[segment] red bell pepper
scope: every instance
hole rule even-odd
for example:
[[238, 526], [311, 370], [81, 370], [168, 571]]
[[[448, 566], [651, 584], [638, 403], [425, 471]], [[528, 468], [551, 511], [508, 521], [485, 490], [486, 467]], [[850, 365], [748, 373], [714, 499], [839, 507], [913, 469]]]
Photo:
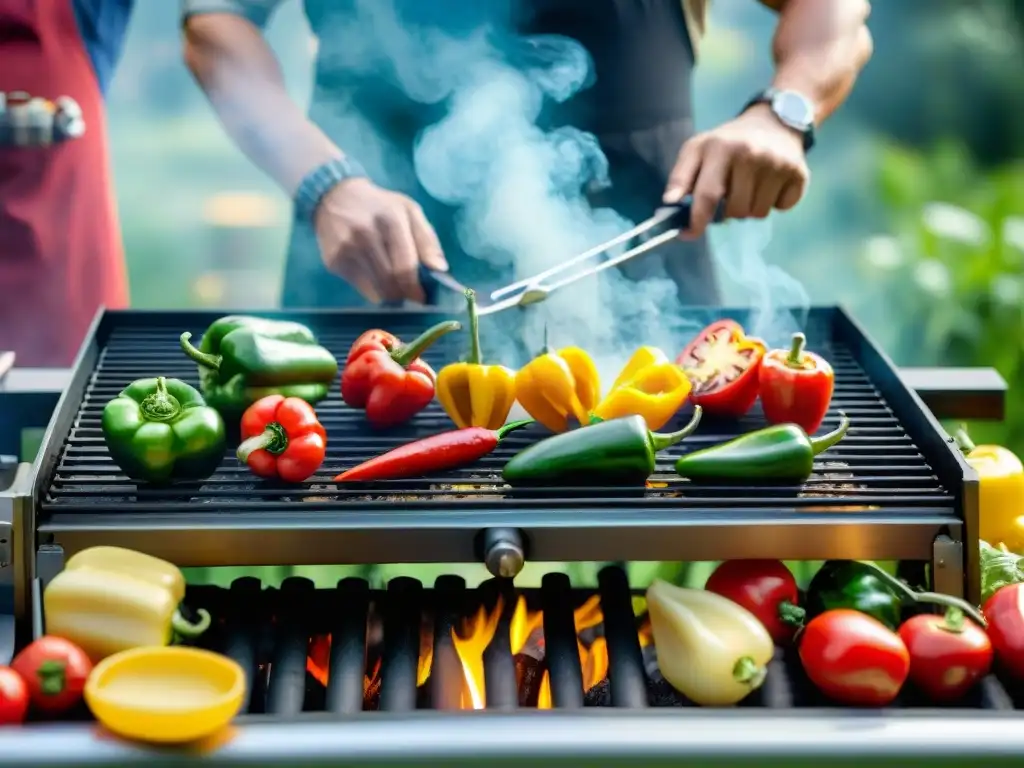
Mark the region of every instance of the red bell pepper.
[[987, 632], [992, 644], [999, 667], [1017, 681], [1024, 681], [1024, 584], [1017, 583], [1001, 587], [987, 600], [982, 608], [982, 612], [987, 622]]
[[243, 440], [236, 452], [238, 460], [246, 464], [255, 475], [266, 478], [277, 478], [289, 482], [301, 482], [314, 474], [323, 462], [326, 451], [326, 433], [311, 405], [299, 398], [271, 395], [254, 402], [244, 413], [241, 420], [241, 436]]
[[808, 435], [813, 435], [821, 425], [828, 411], [834, 388], [834, 373], [831, 365], [819, 355], [805, 350], [806, 339], [803, 333], [794, 333], [790, 350], [771, 350], [764, 356], [759, 375], [760, 397], [766, 419], [773, 424], [793, 423], [799, 425]]
[[354, 341], [347, 356], [341, 378], [341, 392], [343, 400], [351, 407], [364, 410], [369, 423], [376, 428], [388, 428], [405, 422], [426, 407], [435, 396], [436, 373], [420, 356], [429, 347], [445, 334], [461, 329], [461, 324], [456, 321], [446, 321], [433, 326], [409, 344], [405, 344], [392, 334], [381, 330], [367, 331]]
[[802, 625], [805, 618], [805, 610], [798, 605], [799, 595], [797, 585], [792, 573], [780, 560], [724, 560], [706, 581], [705, 589], [725, 597], [745, 608], [761, 621], [776, 644], [784, 644], [792, 640], [798, 626]]
[[687, 374], [693, 385], [690, 397], [691, 402], [702, 407], [707, 414], [736, 418], [743, 416], [750, 410], [758, 396], [758, 371], [767, 348], [765, 343], [759, 339], [747, 336], [741, 325], [733, 320], [725, 319], [710, 325], [701, 331], [679, 355], [676, 362]]
[[335, 482], [359, 482], [417, 477], [433, 472], [439, 472], [467, 465], [485, 456], [495, 449], [501, 440], [512, 431], [533, 423], [533, 419], [507, 423], [496, 431], [478, 427], [469, 427], [445, 432], [399, 447], [347, 470], [334, 478]]

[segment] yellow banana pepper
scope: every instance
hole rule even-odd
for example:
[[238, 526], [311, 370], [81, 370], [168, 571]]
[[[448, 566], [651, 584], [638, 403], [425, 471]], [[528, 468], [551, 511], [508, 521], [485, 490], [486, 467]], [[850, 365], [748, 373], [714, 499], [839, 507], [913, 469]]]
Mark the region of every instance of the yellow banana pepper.
[[211, 619], [205, 610], [197, 610], [197, 624], [191, 624], [180, 615], [179, 606], [185, 594], [185, 582], [181, 571], [170, 563], [129, 549], [101, 546], [81, 551], [68, 559], [64, 569], [53, 578], [45, 589], [43, 599], [47, 634], [62, 637], [78, 645], [96, 662], [121, 651], [139, 647], [168, 645], [176, 633], [186, 637], [198, 636], [209, 627]]
[[979, 475], [979, 538], [995, 546], [1003, 542], [1011, 551], [1020, 552], [1024, 547], [1024, 465], [1014, 453], [1004, 447], [993, 445], [975, 445], [969, 436], [965, 427], [961, 426], [955, 437], [968, 462]]
[[644, 418], [650, 430], [657, 431], [666, 425], [678, 412], [689, 396], [692, 386], [684, 371], [668, 359], [661, 350], [653, 347], [642, 347], [628, 361], [606, 397], [594, 408], [593, 415], [603, 420], [608, 420], [630, 415], [639, 415]]
[[469, 331], [471, 339], [471, 348], [468, 361], [448, 365], [439, 372], [436, 387], [437, 397], [444, 410], [459, 428], [478, 427], [495, 430], [504, 425], [515, 399], [515, 372], [501, 365], [482, 365], [479, 335], [479, 325], [474, 291], [466, 290], [466, 297], [469, 316]]
[[515, 379], [515, 398], [534, 420], [556, 433], [565, 432], [569, 427], [569, 418], [573, 416], [580, 425], [589, 424], [590, 414], [600, 399], [600, 379], [595, 365], [588, 353], [577, 347], [569, 347], [554, 351], [547, 345], [547, 331], [545, 328], [545, 344], [541, 355], [535, 358], [517, 373]]

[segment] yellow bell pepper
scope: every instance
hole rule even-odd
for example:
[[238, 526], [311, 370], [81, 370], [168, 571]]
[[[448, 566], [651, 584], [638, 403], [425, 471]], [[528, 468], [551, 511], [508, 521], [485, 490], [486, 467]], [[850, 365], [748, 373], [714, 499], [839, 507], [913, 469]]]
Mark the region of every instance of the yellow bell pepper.
[[979, 538], [995, 546], [1003, 542], [1011, 551], [1020, 552], [1024, 547], [1024, 465], [1014, 453], [1004, 447], [993, 445], [976, 446], [970, 438], [965, 427], [961, 426], [955, 437], [968, 462], [979, 475]]
[[534, 420], [556, 433], [565, 432], [569, 427], [569, 418], [573, 416], [580, 425], [589, 424], [590, 414], [600, 400], [600, 379], [595, 365], [588, 353], [577, 347], [568, 347], [555, 351], [548, 346], [546, 328], [544, 351], [519, 371], [515, 378], [515, 398]]
[[459, 428], [478, 427], [495, 430], [504, 425], [515, 399], [515, 372], [501, 365], [482, 365], [479, 335], [479, 325], [474, 291], [467, 289], [466, 294], [471, 342], [471, 348], [468, 361], [448, 365], [439, 372], [436, 387], [437, 397], [444, 410]]
[[139, 647], [169, 645], [176, 633], [188, 637], [198, 636], [209, 627], [211, 620], [207, 611], [197, 610], [197, 624], [191, 624], [180, 615], [179, 606], [185, 594], [185, 582], [181, 571], [170, 563], [129, 549], [101, 546], [81, 551], [68, 560], [64, 569], [53, 578], [45, 589], [43, 599], [47, 634], [62, 637], [78, 645], [96, 662], [121, 651]]
[[607, 396], [594, 408], [593, 415], [603, 420], [608, 420], [630, 415], [639, 415], [644, 418], [650, 430], [657, 431], [666, 425], [677, 413], [691, 392], [692, 385], [682, 368], [669, 361], [662, 351], [652, 347], [642, 347], [634, 354], [616, 380]]

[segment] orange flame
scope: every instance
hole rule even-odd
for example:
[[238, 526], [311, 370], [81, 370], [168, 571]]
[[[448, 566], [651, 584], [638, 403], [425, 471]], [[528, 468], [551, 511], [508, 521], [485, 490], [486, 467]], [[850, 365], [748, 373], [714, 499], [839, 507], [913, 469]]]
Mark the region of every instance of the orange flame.
[[[577, 642], [583, 679], [583, 689], [586, 693], [606, 677], [608, 670], [608, 657], [606, 641], [599, 637], [587, 649], [578, 639]], [[603, 619], [599, 595], [593, 595], [574, 612], [575, 629], [578, 634], [601, 623]], [[553, 706], [549, 672], [544, 671], [538, 695], [537, 709], [549, 709]]]
[[459, 636], [453, 628], [452, 633], [452, 640], [463, 669], [463, 681], [460, 705], [462, 709], [483, 709], [486, 705], [483, 654], [494, 637], [503, 609], [503, 601], [499, 595], [498, 602], [489, 615], [483, 606], [478, 607], [477, 612], [463, 623], [463, 636]]

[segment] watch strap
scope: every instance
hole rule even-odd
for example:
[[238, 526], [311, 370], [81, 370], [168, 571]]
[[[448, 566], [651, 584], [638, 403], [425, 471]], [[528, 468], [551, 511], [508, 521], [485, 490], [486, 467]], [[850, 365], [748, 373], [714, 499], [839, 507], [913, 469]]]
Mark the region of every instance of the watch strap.
[[331, 159], [311, 170], [301, 181], [294, 195], [295, 212], [297, 217], [304, 220], [312, 220], [316, 210], [324, 196], [342, 181], [353, 178], [364, 178], [368, 175], [362, 165], [348, 157]]

